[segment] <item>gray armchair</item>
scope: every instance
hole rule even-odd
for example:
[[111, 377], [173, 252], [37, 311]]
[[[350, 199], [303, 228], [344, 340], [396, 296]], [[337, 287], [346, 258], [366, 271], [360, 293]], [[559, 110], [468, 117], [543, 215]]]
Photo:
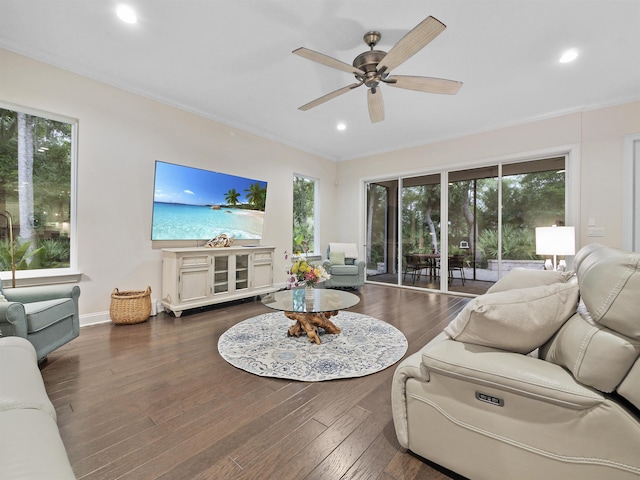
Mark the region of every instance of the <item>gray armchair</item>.
[[338, 288], [343, 287], [358, 288], [364, 284], [365, 276], [365, 268], [366, 262], [358, 259], [358, 253], [356, 245], [352, 243], [330, 243], [327, 252], [327, 259], [322, 263], [325, 270], [330, 274], [331, 278], [324, 283], [327, 288]]
[[24, 338], [31, 342], [36, 350], [38, 361], [44, 360], [49, 353], [71, 341], [79, 335], [79, 319], [78, 300], [80, 293], [80, 288], [76, 285], [60, 285], [25, 287], [3, 289], [0, 283], [0, 335], [5, 336], [16, 336]]

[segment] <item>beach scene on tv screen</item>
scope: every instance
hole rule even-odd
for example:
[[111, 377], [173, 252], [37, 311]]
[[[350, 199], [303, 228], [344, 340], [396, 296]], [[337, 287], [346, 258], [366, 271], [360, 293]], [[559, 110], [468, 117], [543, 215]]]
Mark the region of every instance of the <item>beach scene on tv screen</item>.
[[199, 240], [210, 239], [224, 233], [236, 239], [262, 239], [265, 210], [267, 183], [263, 181], [185, 166], [156, 161], [152, 225], [152, 240]]

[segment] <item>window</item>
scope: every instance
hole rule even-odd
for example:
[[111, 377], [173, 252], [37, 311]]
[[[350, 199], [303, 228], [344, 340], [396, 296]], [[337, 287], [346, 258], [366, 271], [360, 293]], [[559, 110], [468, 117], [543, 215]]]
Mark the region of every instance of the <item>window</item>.
[[295, 253], [315, 253], [315, 248], [317, 244], [316, 237], [318, 233], [316, 226], [316, 218], [317, 184], [316, 180], [297, 175], [293, 176], [293, 216], [292, 251]]
[[71, 233], [74, 214], [72, 198], [74, 194], [72, 178], [75, 129], [75, 122], [8, 108], [0, 109], [0, 271], [11, 271], [11, 247], [9, 238], [13, 237], [13, 260], [16, 270], [57, 269], [70, 267], [72, 256]]

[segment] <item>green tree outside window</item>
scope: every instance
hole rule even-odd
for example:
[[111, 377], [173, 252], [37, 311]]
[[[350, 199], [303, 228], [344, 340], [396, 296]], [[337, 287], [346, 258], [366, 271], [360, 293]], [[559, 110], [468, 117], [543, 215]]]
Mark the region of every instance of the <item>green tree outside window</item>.
[[[8, 109], [0, 108], [0, 211], [8, 211], [13, 218], [14, 232], [14, 250], [19, 254], [15, 261], [17, 269], [29, 269], [64, 268], [70, 265], [71, 180], [72, 144], [72, 124]], [[0, 270], [10, 270], [5, 253], [10, 252], [8, 222], [4, 224], [0, 218]]]

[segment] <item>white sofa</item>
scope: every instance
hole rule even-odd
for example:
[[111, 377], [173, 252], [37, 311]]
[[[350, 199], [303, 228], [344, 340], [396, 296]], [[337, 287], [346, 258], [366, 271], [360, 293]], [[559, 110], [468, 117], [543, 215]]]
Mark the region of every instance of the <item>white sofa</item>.
[[640, 255], [593, 244], [582, 248], [575, 258], [576, 277], [568, 279], [555, 272], [517, 270], [506, 275], [485, 295], [473, 299], [442, 333], [419, 351], [405, 359], [395, 371], [392, 389], [393, 417], [397, 436], [402, 446], [440, 465], [472, 479], [582, 479], [640, 479]]
[[66, 451], [58, 430], [56, 412], [46, 393], [43, 380], [38, 367], [35, 348], [29, 341], [20, 337], [1, 337], [0, 342], [0, 480], [41, 480], [48, 479], [63, 480], [76, 478], [69, 462]]

